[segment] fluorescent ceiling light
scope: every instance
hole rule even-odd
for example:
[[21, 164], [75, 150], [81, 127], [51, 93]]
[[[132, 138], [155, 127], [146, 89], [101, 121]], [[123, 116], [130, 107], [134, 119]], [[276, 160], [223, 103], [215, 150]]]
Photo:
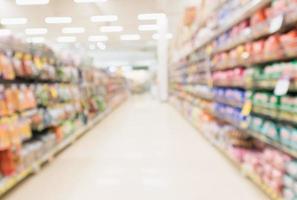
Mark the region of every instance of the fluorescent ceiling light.
[[92, 36], [89, 36], [88, 40], [91, 42], [92, 42], [107, 41], [108, 39], [108, 37], [104, 35], [96, 35]]
[[123, 27], [119, 26], [102, 26], [100, 30], [102, 31], [100, 32], [119, 32], [123, 31]]
[[162, 16], [166, 14], [161, 13], [149, 13], [147, 14], [139, 14], [138, 16], [138, 20], [156, 20]]
[[139, 25], [138, 29], [140, 30], [138, 31], [153, 31], [158, 30], [159, 26], [158, 28], [158, 25]]
[[124, 34], [126, 35], [121, 35], [121, 40], [128, 41], [133, 41], [140, 40], [140, 35], [136, 34]]
[[108, 0], [74, 0], [75, 3], [96, 3], [101, 2], [105, 2]]
[[45, 38], [43, 37], [33, 37], [31, 38], [27, 38], [26, 42], [27, 41], [29, 43], [44, 43], [45, 42]]
[[29, 28], [25, 30], [25, 33], [28, 35], [42, 35], [47, 34], [48, 30], [45, 28]]
[[0, 36], [7, 35], [11, 34], [11, 30], [7, 29], [0, 29]]
[[45, 5], [49, 3], [49, 0], [16, 0], [16, 4], [19, 5]]
[[29, 21], [28, 20], [27, 18], [2, 18], [1, 20], [1, 24], [6, 25], [14, 25], [25, 24]]
[[63, 24], [70, 23], [72, 22], [72, 18], [70, 17], [46, 17], [45, 20], [46, 23], [51, 24]]
[[105, 50], [106, 49], [106, 45], [104, 43], [100, 42], [99, 43], [98, 41], [97, 46], [100, 50]]
[[67, 27], [62, 29], [62, 33], [69, 34], [78, 34], [83, 33], [85, 32], [85, 28], [81, 27]]
[[113, 22], [118, 20], [118, 16], [114, 15], [102, 15], [98, 16], [93, 16], [90, 18], [92, 22]]
[[96, 46], [94, 44], [90, 44], [89, 47], [90, 50], [95, 50]]
[[63, 43], [69, 43], [76, 42], [76, 37], [72, 36], [60, 36], [62, 37], [58, 37], [57, 40], [58, 42]]
[[[158, 33], [154, 34], [153, 34], [152, 38], [156, 40], [158, 40], [160, 37]], [[174, 36], [170, 33], [167, 33], [166, 38], [168, 39], [172, 39], [173, 37]]]

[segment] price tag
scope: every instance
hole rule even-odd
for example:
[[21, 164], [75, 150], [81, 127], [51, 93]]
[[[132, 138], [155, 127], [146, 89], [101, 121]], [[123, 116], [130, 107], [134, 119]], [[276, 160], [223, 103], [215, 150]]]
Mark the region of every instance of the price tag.
[[270, 28], [269, 29], [270, 33], [274, 33], [280, 30], [282, 26], [284, 21], [284, 16], [282, 15], [280, 15], [271, 20], [270, 24]]
[[289, 89], [290, 83], [290, 79], [288, 78], [282, 78], [280, 79], [279, 79], [274, 90], [274, 94], [278, 96], [281, 96], [286, 95]]
[[249, 100], [247, 100], [244, 104], [242, 108], [241, 115], [246, 116], [248, 116], [252, 110], [252, 102]]

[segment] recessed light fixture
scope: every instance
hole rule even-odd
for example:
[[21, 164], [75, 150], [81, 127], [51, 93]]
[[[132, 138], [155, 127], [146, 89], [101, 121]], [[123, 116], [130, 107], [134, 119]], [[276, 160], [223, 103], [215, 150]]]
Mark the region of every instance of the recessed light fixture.
[[97, 46], [100, 50], [105, 50], [106, 49], [106, 45], [104, 43], [100, 42], [99, 43], [98, 41]]
[[11, 34], [11, 30], [7, 29], [0, 29], [0, 35], [7, 35]]
[[118, 20], [118, 16], [114, 15], [101, 15], [97, 16], [93, 16], [89, 19], [93, 22], [113, 22]]
[[51, 24], [63, 24], [70, 23], [72, 22], [72, 18], [70, 17], [46, 17], [45, 20], [46, 23]]
[[16, 25], [25, 24], [29, 21], [28, 20], [27, 18], [2, 18], [1, 20], [1, 24], [6, 25]]
[[97, 47], [93, 44], [90, 44], [89, 47], [90, 50], [95, 50], [96, 48]]
[[140, 35], [136, 34], [124, 34], [126, 35], [121, 35], [121, 40], [126, 41], [133, 41], [140, 40], [141, 36], [140, 38]]
[[49, 3], [49, 0], [16, 0], [16, 4], [19, 5], [45, 5]]
[[102, 41], [100, 42], [104, 41], [108, 41], [108, 37], [104, 35], [92, 35], [94, 36], [89, 36], [88, 41], [93, 42], [97, 42]]
[[102, 31], [100, 32], [119, 32], [123, 31], [123, 27], [119, 26], [102, 26], [100, 30]]
[[108, 0], [74, 0], [75, 3], [99, 3], [97, 2], [101, 3], [99, 2], [105, 2]]
[[29, 43], [44, 43], [45, 42], [45, 38], [43, 37], [31, 37], [33, 38], [28, 38], [25, 40]]
[[[153, 39], [158, 40], [160, 37], [158, 33], [154, 34], [152, 36]], [[167, 33], [166, 38], [168, 39], [172, 39], [173, 37], [174, 36], [170, 33]]]
[[69, 43], [76, 42], [76, 37], [72, 36], [60, 36], [62, 37], [58, 37], [57, 40], [58, 42], [63, 43]]
[[85, 28], [81, 27], [67, 27], [62, 29], [62, 33], [69, 34], [80, 34], [85, 32]]
[[158, 28], [158, 25], [152, 24], [154, 25], [148, 24], [150, 25], [139, 25], [138, 29], [140, 30], [138, 31], [153, 31], [158, 30], [159, 26]]
[[45, 28], [29, 28], [25, 30], [25, 33], [28, 35], [42, 35], [47, 34], [48, 30]]
[[138, 20], [156, 20], [162, 16], [166, 14], [163, 13], [150, 13], [146, 14], [139, 14], [138, 16]]

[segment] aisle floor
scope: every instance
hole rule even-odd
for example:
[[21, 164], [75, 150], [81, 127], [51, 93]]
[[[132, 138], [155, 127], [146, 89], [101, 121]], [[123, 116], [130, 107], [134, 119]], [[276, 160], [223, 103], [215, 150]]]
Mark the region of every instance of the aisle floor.
[[48, 165], [37, 174], [24, 181], [23, 183], [6, 195], [5, 200], [91, 200], [95, 199], [106, 200], [215, 200], [219, 199], [228, 200], [263, 200], [267, 199], [255, 186], [246, 179], [193, 129], [170, 105], [157, 102], [153, 100], [148, 96], [131, 97], [131, 98], [91, 131], [57, 157], [53, 162]]

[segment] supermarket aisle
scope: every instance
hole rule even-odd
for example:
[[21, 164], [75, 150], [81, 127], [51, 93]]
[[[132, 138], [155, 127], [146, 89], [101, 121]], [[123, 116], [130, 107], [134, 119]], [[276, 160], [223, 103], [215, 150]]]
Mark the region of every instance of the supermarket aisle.
[[200, 199], [211, 200], [221, 199], [236, 200], [263, 200], [267, 198], [244, 178], [213, 148], [200, 137], [197, 133], [171, 106], [154, 101], [146, 96], [132, 98], [74, 145], [65, 151], [52, 163], [35, 176], [26, 181], [19, 187], [6, 196], [5, 200], [80, 200], [84, 199], [123, 200], [194, 200]]

